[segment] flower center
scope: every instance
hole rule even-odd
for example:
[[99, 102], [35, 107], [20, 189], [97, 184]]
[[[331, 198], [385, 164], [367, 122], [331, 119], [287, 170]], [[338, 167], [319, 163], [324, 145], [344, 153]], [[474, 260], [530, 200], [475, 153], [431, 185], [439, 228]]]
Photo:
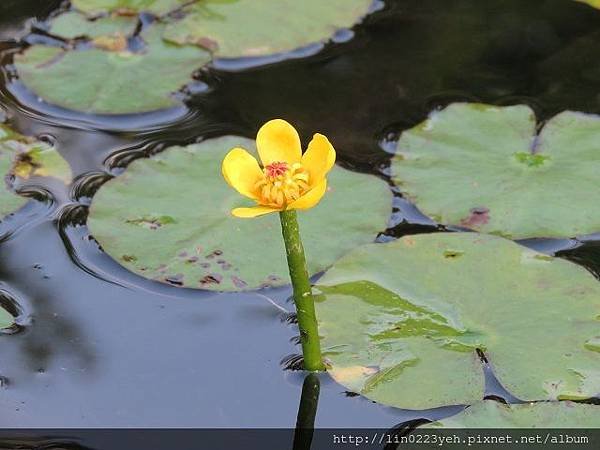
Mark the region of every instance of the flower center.
[[304, 194], [309, 188], [309, 174], [301, 163], [295, 163], [290, 165], [285, 162], [273, 162], [265, 167], [263, 170], [264, 177], [256, 183], [255, 187], [259, 195], [261, 204], [272, 206], [280, 208], [296, 200]]

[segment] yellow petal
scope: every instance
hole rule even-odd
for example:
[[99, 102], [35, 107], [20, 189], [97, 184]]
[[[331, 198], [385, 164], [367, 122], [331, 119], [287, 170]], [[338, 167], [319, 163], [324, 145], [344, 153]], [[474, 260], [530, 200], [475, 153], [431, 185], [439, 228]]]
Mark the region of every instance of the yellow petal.
[[255, 184], [264, 176], [260, 168], [258, 162], [252, 155], [242, 148], [233, 148], [225, 157], [222, 164], [222, 173], [227, 183], [235, 189], [241, 194], [252, 199], [257, 199]]
[[309, 191], [305, 194], [287, 206], [287, 209], [307, 209], [312, 207], [316, 205], [320, 200], [323, 196], [326, 190], [327, 186], [327, 182], [324, 177], [320, 182]]
[[311, 186], [314, 186], [320, 182], [332, 168], [335, 162], [336, 157], [336, 153], [332, 145], [324, 135], [318, 133], [313, 136], [313, 138], [309, 144], [307, 150], [302, 157], [302, 164], [308, 171], [310, 175], [309, 181]]
[[257, 133], [256, 143], [259, 155], [263, 165], [266, 166], [274, 162], [286, 162], [290, 164], [300, 162], [302, 154], [300, 139], [298, 134], [294, 127], [287, 122], [281, 119], [274, 119], [264, 124]]
[[236, 208], [231, 211], [232, 215], [233, 215], [239, 218], [251, 218], [274, 212], [280, 211], [281, 209], [265, 206], [253, 206], [255, 207]]

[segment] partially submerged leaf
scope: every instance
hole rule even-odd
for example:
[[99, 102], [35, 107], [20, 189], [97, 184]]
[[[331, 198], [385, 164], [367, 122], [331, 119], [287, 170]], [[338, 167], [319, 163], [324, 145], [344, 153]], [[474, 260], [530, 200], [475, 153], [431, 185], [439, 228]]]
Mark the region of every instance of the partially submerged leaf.
[[20, 208], [26, 203], [26, 199], [15, 194], [9, 185], [10, 180], [8, 176], [12, 169], [14, 158], [17, 152], [15, 144], [21, 144], [16, 140], [17, 136], [5, 126], [0, 124], [0, 174], [2, 174], [4, 179], [0, 184], [0, 218]]
[[45, 143], [21, 135], [0, 123], [0, 172], [4, 177], [4, 182], [0, 186], [0, 216], [4, 216], [18, 209], [26, 203], [26, 199], [15, 194], [13, 190], [12, 176], [24, 181], [36, 176], [53, 177], [61, 180], [67, 184], [71, 181], [71, 170], [68, 164], [53, 147]]
[[[99, 191], [92, 203], [88, 222], [91, 232], [109, 255], [131, 270], [145, 277], [179, 286], [224, 291], [247, 290], [287, 284], [289, 279], [278, 214], [271, 214], [253, 219], [241, 219], [231, 216], [231, 209], [238, 206], [248, 206], [248, 202], [226, 184], [221, 175], [221, 163], [228, 150], [239, 145], [252, 150], [254, 142], [245, 138], [223, 137], [187, 147], [173, 147], [151, 158], [134, 161], [123, 174], [107, 183]], [[335, 167], [329, 177], [329, 191], [317, 207], [298, 214], [307, 257], [309, 273], [313, 275], [325, 269], [347, 251], [358, 245], [374, 241], [378, 232], [385, 229], [391, 212], [392, 195], [386, 183], [378, 178]]]
[[404, 194], [418, 206], [421, 211], [443, 224], [464, 226], [481, 232], [499, 234], [513, 238], [550, 237], [571, 237], [600, 231], [600, 207], [597, 201], [600, 191], [597, 175], [600, 171], [600, 117], [567, 111], [556, 116], [547, 122], [540, 131], [536, 131], [536, 120], [533, 111], [527, 106], [496, 107], [478, 104], [454, 104], [441, 111], [434, 111], [425, 122], [402, 133], [392, 165], [393, 178]]
[[[465, 428], [469, 429], [486, 428], [518, 428], [522, 429], [531, 428], [561, 429], [580, 428], [600, 428], [600, 405], [580, 404], [566, 401], [558, 402], [544, 402], [508, 405], [492, 400], [486, 400], [470, 406], [462, 412], [454, 416], [428, 424], [419, 428]], [[554, 444], [550, 441], [548, 445]]]
[[65, 184], [69, 184], [72, 180], [72, 173], [69, 165], [54, 148], [45, 144], [37, 142], [31, 145], [24, 151], [19, 152], [15, 156], [13, 166], [13, 173], [20, 178], [24, 180], [29, 179], [34, 176], [45, 177], [53, 177], [62, 180]]
[[139, 52], [119, 51], [121, 46], [113, 47], [104, 39], [98, 47], [109, 47], [109, 50], [97, 48], [82, 50], [68, 50], [40, 45], [35, 45], [15, 57], [15, 63], [20, 77], [25, 86], [49, 103], [84, 112], [102, 114], [117, 114], [138, 113], [176, 106], [179, 102], [172, 95], [190, 81], [192, 72], [210, 60], [210, 54], [194, 46], [175, 46], [164, 42], [161, 37], [163, 27], [156, 25], [142, 35], [147, 47]]
[[[366, 245], [352, 251], [334, 264], [318, 282], [317, 312], [324, 354], [330, 363], [332, 376], [349, 389], [381, 403], [408, 409], [423, 409], [455, 404], [469, 404], [482, 399], [484, 394], [484, 375], [476, 349], [484, 352], [500, 382], [510, 392], [523, 400], [568, 399], [588, 398], [600, 392], [600, 357], [595, 343], [600, 335], [600, 286], [597, 280], [583, 268], [561, 259], [548, 257], [499, 237], [469, 233], [437, 233], [404, 237], [391, 243]], [[376, 373], [356, 371], [355, 367], [376, 368]], [[354, 377], [343, 376], [350, 370]]]
[[184, 7], [182, 11], [186, 16], [181, 20], [173, 21], [167, 28], [164, 35], [166, 39], [179, 44], [195, 44], [208, 49], [220, 58], [254, 57], [286, 52], [315, 43], [319, 43], [330, 39], [338, 29], [349, 28], [362, 19], [368, 12], [373, 0], [305, 0], [301, 1], [293, 0], [201, 0]]

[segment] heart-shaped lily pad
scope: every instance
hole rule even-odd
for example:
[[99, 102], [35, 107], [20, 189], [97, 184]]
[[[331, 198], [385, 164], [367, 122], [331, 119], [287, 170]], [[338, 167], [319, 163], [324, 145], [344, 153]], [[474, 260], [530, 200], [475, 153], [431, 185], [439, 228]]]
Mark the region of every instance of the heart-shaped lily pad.
[[126, 16], [108, 16], [90, 20], [80, 13], [73, 11], [69, 11], [58, 16], [51, 21], [49, 30], [51, 34], [67, 39], [72, 39], [80, 37], [97, 38], [103, 36], [111, 36], [118, 35], [127, 36], [133, 34], [137, 25], [137, 18]]
[[482, 232], [500, 234], [513, 238], [546, 237], [571, 237], [600, 231], [600, 207], [597, 201], [600, 191], [597, 175], [600, 171], [600, 117], [573, 112], [564, 112], [549, 120], [538, 133], [533, 111], [527, 106], [496, 107], [477, 104], [454, 104], [441, 111], [434, 111], [425, 122], [402, 133], [392, 165], [393, 178], [408, 198], [415, 202], [419, 209], [440, 223], [467, 227]]
[[184, 18], [174, 22], [168, 27], [164, 35], [166, 39], [179, 44], [196, 44], [209, 49], [218, 57], [227, 58], [262, 56], [286, 52], [330, 39], [338, 29], [351, 27], [368, 13], [373, 0], [302, 0], [210, 0], [194, 2], [183, 8]]
[[71, 180], [71, 170], [68, 164], [53, 147], [43, 142], [18, 134], [5, 125], [0, 124], [0, 174], [4, 175], [5, 182], [1, 184], [0, 195], [0, 216], [4, 216], [20, 208], [27, 202], [26, 198], [16, 195], [13, 190], [13, 178], [17, 178], [22, 182], [34, 176], [54, 177], [68, 184]]
[[185, 4], [190, 2], [190, 0], [71, 0], [73, 7], [89, 15], [94, 16], [108, 12], [116, 12], [125, 15], [136, 14], [140, 12], [147, 12], [159, 15], [165, 14]]
[[423, 409], [455, 404], [469, 404], [482, 399], [484, 392], [484, 375], [476, 349], [483, 351], [491, 364], [498, 379], [507, 390], [523, 400], [569, 399], [590, 397], [600, 393], [600, 283], [586, 270], [570, 262], [541, 254], [500, 237], [470, 233], [437, 233], [405, 237], [389, 243], [367, 245], [352, 251], [327, 271], [317, 287], [321, 291], [316, 304], [324, 353], [331, 362], [331, 375], [349, 389], [378, 402], [407, 409]]
[[[230, 212], [234, 207], [247, 205], [247, 201], [227, 185], [221, 174], [221, 163], [227, 151], [234, 147], [254, 148], [254, 142], [248, 139], [229, 136], [186, 147], [171, 148], [151, 158], [134, 161], [123, 174], [104, 185], [93, 200], [88, 223], [92, 233], [107, 253], [126, 267], [143, 276], [180, 286], [225, 291], [254, 289], [264, 286], [275, 286], [290, 283], [278, 215], [272, 214], [252, 219], [234, 218]], [[311, 275], [324, 270], [347, 251], [358, 245], [374, 241], [378, 232], [385, 229], [391, 212], [392, 195], [386, 183], [378, 178], [335, 167], [328, 177], [329, 189], [321, 203], [314, 208], [299, 213], [299, 222], [307, 256], [308, 268]]]
[[508, 405], [492, 400], [488, 400], [474, 404], [455, 416], [428, 424], [421, 428], [547, 428], [600, 428], [600, 406], [587, 404], [579, 404], [571, 402], [544, 402]]
[[36, 44], [14, 59], [22, 83], [47, 102], [71, 109], [90, 113], [109, 114], [139, 113], [176, 106], [179, 102], [172, 95], [190, 81], [192, 72], [210, 60], [209, 53], [195, 46], [179, 46], [166, 43], [161, 37], [163, 26], [155, 25], [141, 35], [146, 44], [145, 49], [135, 52], [127, 50], [125, 40], [110, 41], [110, 37], [99, 41], [98, 48], [79, 50], [68, 50]]

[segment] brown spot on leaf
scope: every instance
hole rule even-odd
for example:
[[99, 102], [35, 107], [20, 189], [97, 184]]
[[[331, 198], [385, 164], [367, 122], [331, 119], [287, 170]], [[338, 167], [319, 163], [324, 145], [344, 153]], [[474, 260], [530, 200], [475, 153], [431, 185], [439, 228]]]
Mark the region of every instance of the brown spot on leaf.
[[222, 280], [222, 276], [218, 274], [213, 273], [208, 275], [199, 280], [201, 285], [214, 284], [220, 284]]
[[205, 256], [206, 259], [213, 259], [217, 256], [219, 256], [223, 254], [222, 250], [216, 250], [211, 253]]
[[132, 262], [137, 261], [137, 257], [133, 255], [122, 255], [122, 260], [124, 260], [126, 262]]
[[459, 257], [463, 255], [464, 253], [463, 251], [455, 250], [447, 249], [449, 250], [445, 250], [443, 254], [445, 258], [450, 259], [454, 259]]
[[415, 245], [415, 241], [412, 237], [408, 236], [402, 238], [402, 241], [406, 247], [412, 247]]
[[175, 221], [172, 217], [168, 216], [160, 216], [156, 217], [152, 216], [146, 216], [137, 218], [125, 220], [125, 223], [141, 226], [141, 227], [152, 230], [155, 230], [167, 224], [175, 223]]
[[489, 215], [489, 209], [484, 207], [476, 207], [471, 209], [468, 217], [464, 218], [460, 221], [460, 225], [465, 227], [472, 228], [478, 228], [488, 223], [490, 218]]
[[180, 273], [176, 274], [165, 277], [165, 281], [171, 284], [178, 286], [183, 286], [184, 275]]
[[122, 52], [126, 50], [128, 46], [127, 38], [122, 34], [119, 33], [111, 36], [101, 36], [96, 38], [92, 40], [92, 44], [97, 48], [109, 51], [116, 52]]
[[117, 16], [128, 17], [137, 17], [138, 15], [137, 11], [135, 9], [123, 7], [115, 10], [114, 10], [113, 14]]
[[199, 258], [196, 256], [192, 256], [190, 257], [185, 261], [188, 263], [192, 264], [197, 262]]
[[217, 51], [219, 47], [218, 43], [214, 40], [210, 38], [205, 36], [205, 37], [198, 38], [195, 42], [196, 44], [197, 45], [206, 49], [211, 52], [213, 52]]
[[37, 69], [42, 69], [53, 65], [60, 61], [60, 60], [64, 58], [67, 53], [66, 51], [63, 51], [46, 61], [39, 64], [34, 67]]
[[236, 276], [231, 276], [231, 280], [236, 287], [240, 289], [247, 287], [247, 283], [243, 280]]

